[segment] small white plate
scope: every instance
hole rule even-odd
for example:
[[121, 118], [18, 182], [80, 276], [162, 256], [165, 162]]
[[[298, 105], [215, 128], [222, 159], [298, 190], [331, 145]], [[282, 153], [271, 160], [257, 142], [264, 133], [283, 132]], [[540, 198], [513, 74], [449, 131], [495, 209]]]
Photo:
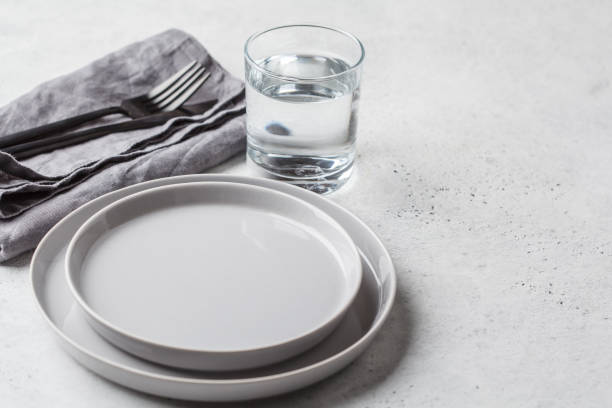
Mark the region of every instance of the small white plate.
[[262, 187], [234, 183], [204, 182], [179, 184], [150, 189], [119, 200], [93, 215], [76, 233], [68, 248], [66, 259], [67, 279], [75, 298], [89, 317], [94, 329], [117, 347], [153, 362], [186, 369], [220, 371], [247, 369], [279, 362], [307, 350], [325, 338], [339, 323], [358, 291], [362, 275], [359, 255], [350, 237], [335, 220], [316, 207], [290, 195]]
[[[269, 180], [217, 174], [205, 174], [158, 179], [117, 190], [95, 199], [75, 210], [54, 226], [41, 241], [33, 256], [30, 269], [33, 292], [42, 314], [56, 335], [63, 349], [82, 365], [104, 378], [132, 389], [162, 397], [201, 401], [235, 401], [267, 397], [292, 391], [318, 382], [342, 369], [358, 357], [374, 339], [389, 315], [394, 301], [396, 289], [396, 276], [390, 257], [382, 243], [366, 225], [349, 212], [325, 198], [288, 184]], [[363, 279], [359, 293], [338, 328], [319, 344], [297, 357], [272, 366], [246, 371], [215, 373], [178, 370], [151, 363], [124, 352], [101, 339], [86, 321], [81, 309], [71, 295], [65, 277], [64, 260], [67, 244], [81, 225], [98, 210], [115, 201], [133, 193], [158, 186], [195, 181], [220, 181], [259, 185], [288, 193], [314, 204], [338, 221], [351, 236], [358, 248], [362, 259]]]

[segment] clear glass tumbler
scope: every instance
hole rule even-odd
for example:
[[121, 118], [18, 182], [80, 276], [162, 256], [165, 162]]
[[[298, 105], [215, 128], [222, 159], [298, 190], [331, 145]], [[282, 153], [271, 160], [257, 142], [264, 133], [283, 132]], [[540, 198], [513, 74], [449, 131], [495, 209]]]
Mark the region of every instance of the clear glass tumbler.
[[352, 172], [355, 148], [360, 79], [364, 52], [363, 44], [354, 36], [338, 29], [311, 25], [290, 25], [270, 29], [253, 35], [247, 41], [244, 48], [245, 62], [247, 116], [247, 159], [250, 166], [265, 176], [287, 181], [319, 193], [333, 192], [345, 183]]

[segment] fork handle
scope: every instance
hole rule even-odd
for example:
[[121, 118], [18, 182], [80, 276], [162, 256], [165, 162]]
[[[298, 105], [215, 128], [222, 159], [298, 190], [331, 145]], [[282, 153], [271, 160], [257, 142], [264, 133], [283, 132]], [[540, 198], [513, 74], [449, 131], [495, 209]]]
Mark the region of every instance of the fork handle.
[[187, 115], [183, 111], [179, 110], [163, 112], [149, 116], [120, 122], [82, 130], [71, 133], [51, 136], [42, 140], [36, 140], [16, 145], [3, 149], [6, 152], [13, 155], [18, 161], [33, 156], [94, 139], [116, 132], [121, 132], [140, 129], [144, 129], [160, 125], [175, 117]]
[[79, 115], [54, 122], [44, 125], [0, 137], [0, 148], [4, 148], [26, 142], [42, 139], [54, 133], [71, 129], [92, 120], [97, 119], [112, 114], [125, 114], [125, 111], [120, 107], [109, 107], [96, 110]]

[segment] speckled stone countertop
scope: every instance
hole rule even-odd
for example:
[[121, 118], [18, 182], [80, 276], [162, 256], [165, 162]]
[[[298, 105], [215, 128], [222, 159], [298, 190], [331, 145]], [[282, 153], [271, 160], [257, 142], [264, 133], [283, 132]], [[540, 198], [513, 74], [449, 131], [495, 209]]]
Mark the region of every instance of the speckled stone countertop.
[[[0, 15], [0, 103], [5, 103], [40, 82], [71, 70], [118, 47], [173, 26], [193, 33], [226, 68], [242, 76], [242, 44], [250, 33], [267, 27], [292, 22], [313, 22], [341, 27], [361, 37], [367, 49], [360, 114], [357, 174], [344, 189], [329, 197], [358, 215], [378, 233], [392, 255], [399, 277], [398, 299], [387, 325], [364, 355], [341, 373], [311, 388], [248, 406], [313, 407], [603, 407], [612, 405], [612, 61], [612, 4], [598, 1], [466, 2], [446, 1], [394, 2], [308, 1], [211, 2], [194, 0], [181, 2], [62, 2], [4, 1]], [[146, 396], [120, 387], [87, 372], [62, 352], [37, 310], [30, 291], [27, 267], [31, 253], [0, 266], [0, 404], [4, 407], [131, 407], [200, 406]], [[242, 156], [215, 170], [230, 173], [246, 172]]]

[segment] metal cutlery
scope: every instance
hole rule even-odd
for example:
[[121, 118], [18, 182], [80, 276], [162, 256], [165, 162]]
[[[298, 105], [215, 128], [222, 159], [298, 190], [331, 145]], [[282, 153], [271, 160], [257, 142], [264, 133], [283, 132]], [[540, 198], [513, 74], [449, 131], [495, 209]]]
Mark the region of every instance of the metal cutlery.
[[[122, 114], [137, 119], [164, 112], [171, 112], [175, 111], [196, 92], [209, 77], [210, 73], [205, 73], [206, 67], [197, 61], [193, 61], [174, 75], [145, 94], [122, 101], [120, 105], [104, 108], [27, 130], [0, 137], [0, 149], [12, 153], [30, 149], [34, 146], [26, 144], [35, 141], [45, 142], [52, 134], [62, 131], [67, 131], [94, 119], [100, 118], [112, 114]], [[150, 122], [143, 121], [133, 124], [132, 126], [142, 125]], [[22, 146], [12, 148], [10, 146]]]
[[132, 130], [149, 128], [160, 125], [175, 117], [201, 114], [207, 111], [217, 103], [217, 99], [207, 101], [195, 104], [181, 106], [180, 108], [174, 110], [161, 112], [135, 119], [112, 124], [95, 127], [66, 134], [51, 136], [41, 140], [34, 140], [5, 148], [2, 150], [13, 155], [16, 159], [20, 160], [57, 149], [84, 142], [107, 135], [111, 133], [123, 132]]

